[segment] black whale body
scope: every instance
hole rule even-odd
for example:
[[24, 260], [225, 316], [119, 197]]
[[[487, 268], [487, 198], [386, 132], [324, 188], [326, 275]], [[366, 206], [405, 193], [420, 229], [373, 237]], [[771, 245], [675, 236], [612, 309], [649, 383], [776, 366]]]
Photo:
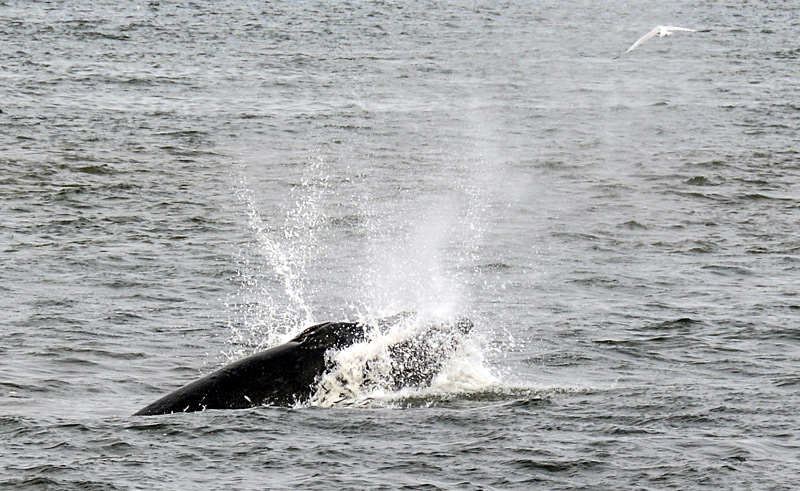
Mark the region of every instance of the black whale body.
[[312, 326], [288, 342], [229, 364], [221, 369], [182, 387], [138, 411], [135, 415], [149, 415], [198, 411], [206, 409], [237, 409], [263, 405], [289, 406], [310, 396], [315, 379], [326, 369], [325, 352], [329, 349], [339, 349], [364, 339], [366, 326], [356, 323], [330, 322]]
[[[365, 340], [370, 326], [361, 323], [341, 322], [327, 322], [310, 327], [288, 342], [234, 362], [167, 395], [138, 411], [134, 415], [152, 415], [199, 411], [207, 409], [242, 409], [261, 405], [288, 406], [307, 401], [314, 393], [319, 377], [333, 365], [325, 353], [329, 350], [337, 350]], [[391, 369], [390, 387], [396, 389], [404, 386], [428, 384], [444, 364], [446, 348], [455, 342], [460, 334], [469, 332], [473, 324], [469, 320], [463, 319], [454, 324], [437, 324], [429, 327], [413, 337], [390, 347]], [[378, 324], [387, 326], [385, 319]]]

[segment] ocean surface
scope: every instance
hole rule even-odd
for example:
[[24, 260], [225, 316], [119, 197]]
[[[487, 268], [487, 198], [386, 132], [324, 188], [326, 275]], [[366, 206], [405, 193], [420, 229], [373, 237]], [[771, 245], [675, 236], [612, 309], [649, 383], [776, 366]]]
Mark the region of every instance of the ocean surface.
[[[800, 25], [797, 1], [725, 2], [394, 1], [260, 2], [246, 0], [117, 2], [0, 0], [0, 489], [794, 489], [800, 477]], [[429, 387], [396, 391], [360, 390], [299, 405], [141, 417], [130, 415], [161, 396], [235, 359], [282, 342], [316, 321], [372, 319], [407, 310], [434, 321], [468, 316], [476, 327]], [[701, 30], [651, 40], [619, 57], [640, 36], [662, 23]]]

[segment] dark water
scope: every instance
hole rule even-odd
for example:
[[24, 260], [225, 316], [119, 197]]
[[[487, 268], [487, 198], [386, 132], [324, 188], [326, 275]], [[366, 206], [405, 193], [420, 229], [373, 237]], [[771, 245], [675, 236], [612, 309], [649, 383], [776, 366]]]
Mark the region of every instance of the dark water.
[[[0, 485], [40, 489], [264, 488], [485, 489], [673, 488], [792, 489], [800, 472], [798, 417], [800, 377], [800, 77], [797, 2], [416, 2], [4, 2], [0, 3], [0, 251], [0, 333]], [[129, 415], [156, 398], [242, 354], [277, 342], [313, 321], [355, 319], [403, 310], [473, 318], [475, 337], [429, 390], [358, 394], [344, 403], [320, 400], [305, 406], [134, 418]], [[650, 40], [631, 54], [613, 58], [659, 23], [713, 30]]]

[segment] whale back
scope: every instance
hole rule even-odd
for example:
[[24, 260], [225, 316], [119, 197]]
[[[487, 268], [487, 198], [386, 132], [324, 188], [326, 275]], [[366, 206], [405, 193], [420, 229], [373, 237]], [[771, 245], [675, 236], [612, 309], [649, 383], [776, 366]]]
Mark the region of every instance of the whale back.
[[200, 379], [190, 383], [165, 396], [140, 410], [134, 415], [149, 415], [199, 411], [207, 409], [234, 409], [265, 405], [290, 406], [308, 399], [313, 392], [316, 380], [325, 370], [327, 365], [326, 352], [331, 349], [341, 349], [365, 338], [366, 327], [360, 323], [328, 322], [310, 327], [288, 342], [234, 362]]
[[342, 322], [326, 322], [309, 327], [290, 341], [301, 345], [304, 349], [315, 350], [341, 349], [348, 346], [365, 339], [366, 335], [366, 326], [360, 323]]

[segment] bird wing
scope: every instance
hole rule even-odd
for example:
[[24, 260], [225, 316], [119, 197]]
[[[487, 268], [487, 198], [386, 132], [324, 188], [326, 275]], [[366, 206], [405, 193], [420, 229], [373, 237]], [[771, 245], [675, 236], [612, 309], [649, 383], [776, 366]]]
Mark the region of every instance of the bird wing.
[[659, 33], [660, 26], [654, 28], [649, 32], [640, 38], [632, 45], [624, 53], [628, 53], [636, 49], [640, 45]]
[[680, 27], [672, 26], [663, 26], [666, 30], [671, 31], [678, 31], [693, 32], [697, 32], [697, 30], [693, 29]]

